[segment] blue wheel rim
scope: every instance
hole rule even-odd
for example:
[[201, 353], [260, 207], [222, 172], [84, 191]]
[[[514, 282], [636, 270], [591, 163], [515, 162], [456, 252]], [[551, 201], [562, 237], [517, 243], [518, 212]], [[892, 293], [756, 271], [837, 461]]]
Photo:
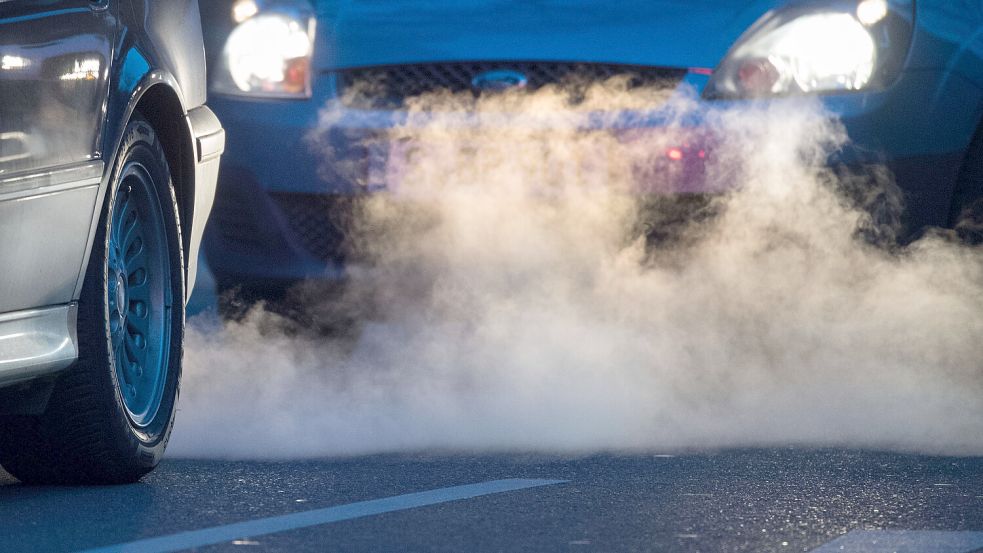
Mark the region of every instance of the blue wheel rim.
[[132, 161], [124, 167], [112, 214], [108, 247], [107, 280], [107, 309], [113, 361], [122, 402], [132, 422], [139, 427], [147, 427], [153, 423], [160, 408], [168, 379], [172, 301], [169, 251], [162, 209], [153, 179], [145, 166]]

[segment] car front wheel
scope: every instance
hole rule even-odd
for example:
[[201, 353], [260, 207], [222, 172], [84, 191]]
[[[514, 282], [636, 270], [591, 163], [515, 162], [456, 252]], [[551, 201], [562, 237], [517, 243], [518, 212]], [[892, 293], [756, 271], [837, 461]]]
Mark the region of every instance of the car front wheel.
[[79, 360], [59, 377], [43, 415], [7, 417], [0, 422], [0, 465], [23, 482], [45, 484], [101, 484], [134, 482], [153, 469], [160, 461], [172, 428], [179, 389], [184, 331], [184, 273], [178, 212], [166, 157], [153, 127], [138, 114], [127, 127], [104, 204], [78, 306]]

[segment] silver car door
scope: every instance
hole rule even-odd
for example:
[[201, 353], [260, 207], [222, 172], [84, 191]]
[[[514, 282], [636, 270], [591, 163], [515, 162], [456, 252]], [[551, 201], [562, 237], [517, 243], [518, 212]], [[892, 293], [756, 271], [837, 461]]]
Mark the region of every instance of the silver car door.
[[100, 149], [116, 25], [115, 0], [0, 0], [0, 313], [67, 303], [72, 301], [80, 271], [104, 166]]

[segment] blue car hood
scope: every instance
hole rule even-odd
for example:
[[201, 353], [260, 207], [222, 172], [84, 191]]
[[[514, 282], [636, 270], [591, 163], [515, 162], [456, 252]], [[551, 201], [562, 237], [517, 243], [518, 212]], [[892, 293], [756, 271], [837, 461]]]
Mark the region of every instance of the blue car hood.
[[438, 61], [493, 60], [536, 60], [602, 62], [674, 67], [714, 68], [738, 38], [751, 24], [783, 0], [322, 0], [317, 4], [318, 18], [317, 65], [322, 69]]

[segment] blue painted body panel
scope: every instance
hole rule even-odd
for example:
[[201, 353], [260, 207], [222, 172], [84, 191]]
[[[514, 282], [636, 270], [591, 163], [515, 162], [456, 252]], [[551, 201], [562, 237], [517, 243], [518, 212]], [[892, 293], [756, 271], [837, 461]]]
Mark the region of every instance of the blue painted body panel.
[[675, 0], [620, 0], [616, 3], [593, 0], [548, 0], [532, 2], [525, 0], [421, 0], [381, 1], [319, 2], [318, 67], [328, 68], [465, 59], [513, 59], [593, 61], [676, 67], [714, 67], [738, 37], [765, 12], [783, 3], [777, 0], [719, 0], [695, 2]]

